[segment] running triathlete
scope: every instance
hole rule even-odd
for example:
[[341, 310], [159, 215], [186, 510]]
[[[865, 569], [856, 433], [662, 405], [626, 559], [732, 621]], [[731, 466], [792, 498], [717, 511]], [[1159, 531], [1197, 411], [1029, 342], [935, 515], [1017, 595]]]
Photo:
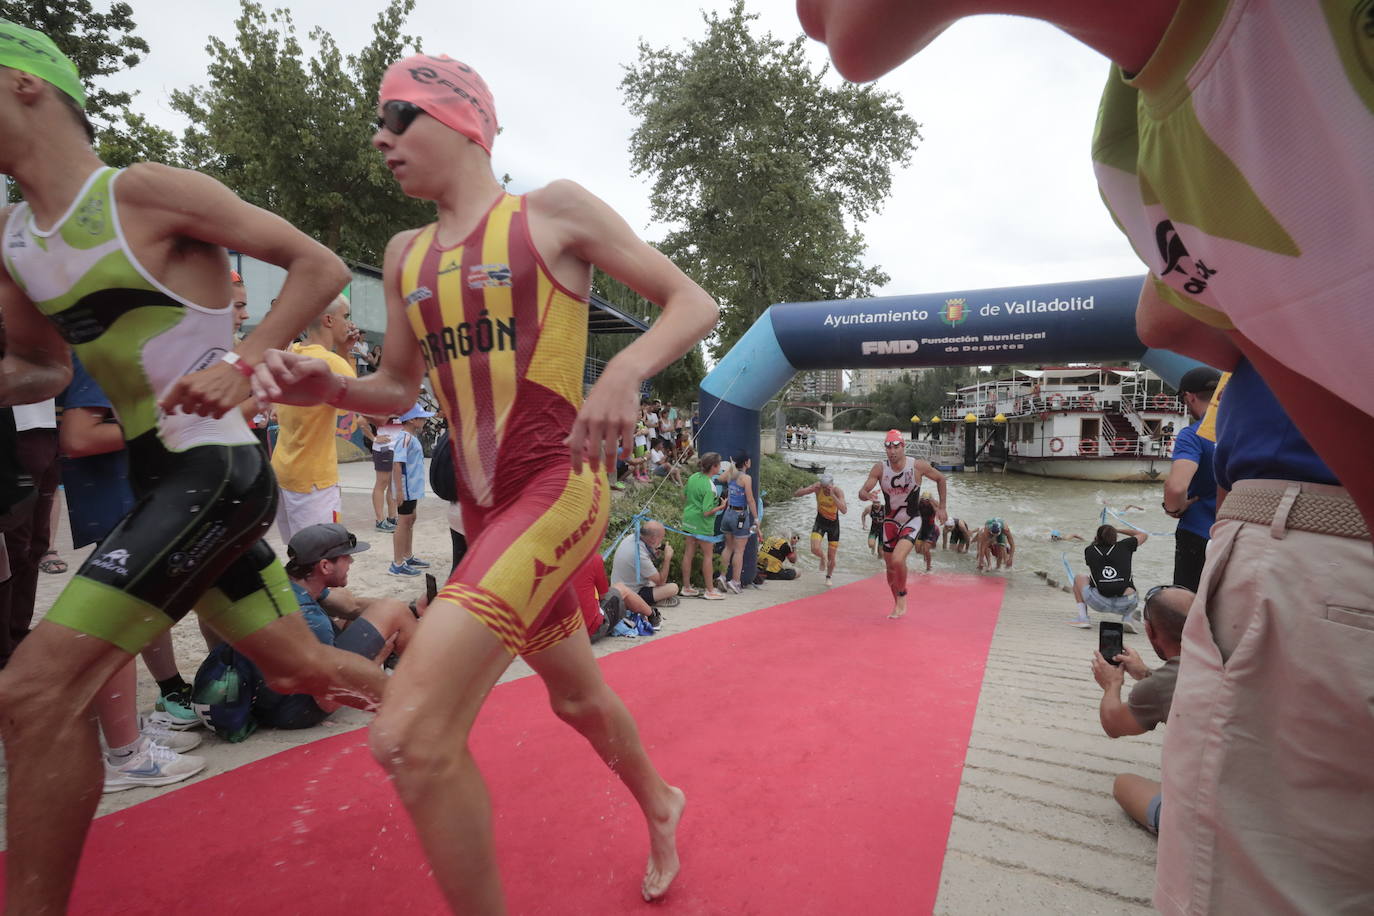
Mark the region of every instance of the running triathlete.
[[[127, 441], [134, 507], [98, 545], [0, 675], [0, 723], [7, 764], [7, 913], [63, 913], [85, 835], [101, 793], [102, 770], [96, 726], [88, 710], [96, 691], [140, 649], [199, 603], [201, 618], [254, 659], [276, 689], [327, 696], [336, 684], [359, 706], [379, 698], [385, 679], [364, 658], [322, 646], [299, 615], [284, 570], [261, 539], [273, 517], [277, 491], [266, 459], [236, 406], [249, 395], [248, 381], [238, 368], [289, 340], [345, 283], [349, 273], [335, 256], [279, 218], [245, 203], [208, 176], [151, 164], [109, 169], [94, 154], [78, 70], [45, 35], [0, 19], [0, 171], [16, 179], [26, 202], [5, 210], [0, 303], [9, 344], [0, 366], [0, 405], [31, 403], [58, 394], [71, 378], [70, 346], [111, 400]], [[239, 347], [234, 347], [226, 246], [288, 269], [280, 301]]]
[[871, 496], [871, 500], [863, 511], [860, 521], [860, 527], [868, 529], [867, 540], [868, 549], [876, 556], [881, 555], [882, 528], [884, 517], [884, 504], [878, 493]]
[[[820, 571], [825, 574], [825, 586], [831, 586], [840, 538], [839, 514], [848, 513], [843, 490], [834, 484], [833, 476], [829, 473], [820, 475], [817, 482], [795, 491], [794, 498], [814, 493], [816, 498], [817, 512], [810, 538], [811, 553], [818, 558]], [[827, 550], [822, 549], [822, 541], [828, 544]]]
[[[325, 403], [368, 414], [398, 414], [414, 403], [423, 368], [451, 424], [457, 486], [470, 549], [431, 605], [396, 673], [371, 734], [371, 745], [410, 812], [442, 891], [455, 911], [488, 913], [504, 911], [485, 785], [467, 746], [471, 726], [488, 692], [518, 654], [544, 679], [555, 713], [581, 732], [628, 787], [647, 818], [651, 850], [641, 890], [646, 900], [663, 896], [679, 868], [675, 833], [686, 799], [654, 769], [628, 710], [600, 677], [570, 581], [601, 541], [609, 509], [606, 476], [619, 449], [632, 446], [641, 381], [675, 361], [711, 329], [718, 311], [713, 301], [666, 258], [645, 243], [604, 203], [573, 182], [559, 181], [520, 197], [504, 192], [492, 170], [490, 151], [497, 125], [491, 92], [473, 69], [446, 56], [417, 55], [392, 65], [382, 80], [375, 143], [405, 194], [438, 203], [438, 222], [394, 236], [385, 253], [384, 284], [388, 310], [387, 353], [377, 373], [357, 381], [332, 375], [323, 362], [276, 351], [268, 354], [253, 383], [260, 399], [304, 404]], [[591, 270], [593, 263], [664, 308], [651, 329], [611, 359], [583, 403], [583, 378]]]
[[872, 498], [875, 487], [881, 487], [885, 502], [882, 543], [888, 584], [894, 599], [894, 607], [888, 618], [897, 619], [906, 614], [907, 582], [906, 560], [913, 547], [920, 530], [920, 520], [916, 507], [922, 479], [930, 479], [936, 484], [939, 500], [936, 515], [936, 522], [942, 525], [947, 516], [946, 478], [927, 461], [905, 455], [905, 439], [899, 430], [891, 429], [885, 438], [886, 461], [875, 464], [859, 494], [861, 501]]

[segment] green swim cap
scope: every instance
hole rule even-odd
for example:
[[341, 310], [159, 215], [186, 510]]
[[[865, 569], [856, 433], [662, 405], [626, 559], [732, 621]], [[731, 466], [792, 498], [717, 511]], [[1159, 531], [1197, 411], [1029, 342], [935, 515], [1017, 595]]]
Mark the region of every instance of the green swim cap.
[[73, 99], [84, 108], [85, 94], [76, 66], [46, 35], [4, 19], [0, 19], [0, 65], [26, 72], [47, 82]]

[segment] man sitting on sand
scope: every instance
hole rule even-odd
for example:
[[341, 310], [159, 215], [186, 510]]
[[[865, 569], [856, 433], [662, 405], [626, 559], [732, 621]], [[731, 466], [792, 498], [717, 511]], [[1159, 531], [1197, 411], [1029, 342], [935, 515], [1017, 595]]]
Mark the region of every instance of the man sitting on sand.
[[[354, 554], [370, 549], [370, 544], [358, 541], [341, 523], [315, 524], [294, 534], [287, 548], [288, 560], [286, 569], [295, 598], [311, 631], [321, 643], [383, 663], [392, 652], [403, 653], [418, 624], [420, 608], [413, 612], [410, 606], [395, 598], [369, 598], [352, 595], [346, 588]], [[283, 729], [309, 728], [319, 723], [342, 704], [303, 694], [280, 695], [262, 686], [253, 702], [254, 717], [264, 724]]]
[[[1187, 615], [1195, 597], [1193, 591], [1180, 586], [1164, 585], [1149, 589], [1144, 606], [1145, 632], [1155, 652], [1165, 664], [1156, 669], [1150, 669], [1134, 650], [1125, 648], [1113, 666], [1096, 651], [1092, 661], [1092, 672], [1103, 693], [1099, 710], [1101, 725], [1108, 736], [1114, 738], [1145, 733], [1166, 722], [1170, 714], [1182, 649], [1182, 634]], [[1152, 833], [1158, 834], [1162, 800], [1160, 783], [1135, 774], [1127, 773], [1116, 776], [1113, 795], [1126, 813]], [[1126, 672], [1136, 681], [1124, 704], [1120, 695]]]

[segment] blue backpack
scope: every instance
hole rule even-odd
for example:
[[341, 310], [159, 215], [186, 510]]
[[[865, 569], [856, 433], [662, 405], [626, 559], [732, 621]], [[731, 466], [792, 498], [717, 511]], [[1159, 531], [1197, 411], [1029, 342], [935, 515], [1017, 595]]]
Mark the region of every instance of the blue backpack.
[[240, 742], [249, 737], [257, 728], [257, 722], [253, 715], [254, 700], [264, 683], [261, 673], [249, 658], [224, 642], [211, 651], [198, 670], [194, 679], [192, 706], [206, 726], [218, 736], [230, 742]]

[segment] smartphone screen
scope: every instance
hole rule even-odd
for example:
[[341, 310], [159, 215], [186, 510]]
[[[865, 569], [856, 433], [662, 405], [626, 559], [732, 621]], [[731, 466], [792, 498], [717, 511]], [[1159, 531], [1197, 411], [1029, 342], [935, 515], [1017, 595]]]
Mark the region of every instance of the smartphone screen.
[[1115, 658], [1124, 651], [1123, 624], [1119, 622], [1104, 621], [1100, 622], [1099, 642], [1099, 650], [1104, 659], [1114, 665], [1119, 665]]
[[427, 602], [433, 602], [437, 593], [437, 582], [435, 578], [432, 574], [426, 573], [425, 576]]

